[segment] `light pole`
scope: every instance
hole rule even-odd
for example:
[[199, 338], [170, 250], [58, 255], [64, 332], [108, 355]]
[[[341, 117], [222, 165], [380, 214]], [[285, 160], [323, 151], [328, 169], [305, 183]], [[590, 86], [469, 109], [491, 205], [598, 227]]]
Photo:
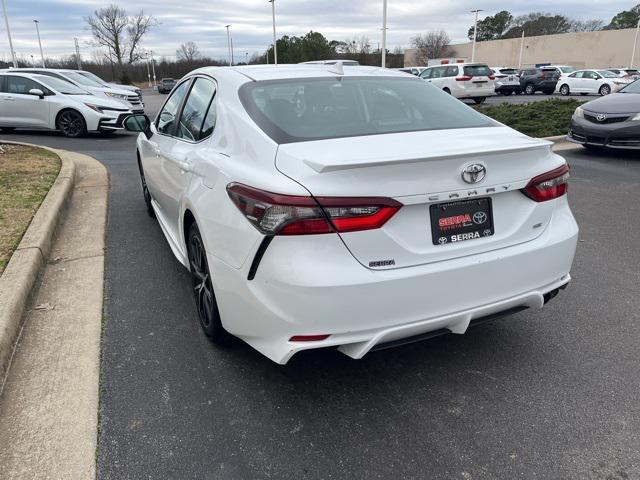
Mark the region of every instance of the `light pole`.
[[45, 62], [43, 52], [40, 35], [39, 28], [39, 21], [35, 19], [32, 21], [35, 23], [39, 45], [40, 52], [41, 56], [42, 68], [45, 68]]
[[2, 0], [2, 4], [5, 22], [8, 37], [11, 55], [12, 55], [12, 60], [14, 68], [18, 68], [18, 66], [15, 53], [12, 42], [11, 34], [10, 30], [8, 17], [6, 9], [5, 0]]
[[522, 64], [524, 47], [524, 41], [525, 35], [524, 28], [522, 32], [522, 33], [519, 58], [518, 68], [519, 70], [522, 68]]
[[30, 55], [33, 67], [37, 66], [35, 64], [34, 55], [30, 54], [32, 55]]
[[383, 0], [383, 15], [382, 38], [382, 42], [381, 63], [381, 67], [386, 69], [386, 44], [387, 22], [387, 0]]
[[272, 5], [272, 16], [273, 32], [273, 36], [274, 58], [274, 65], [278, 66], [277, 51], [276, 29], [275, 12], [275, 0], [268, 0]]
[[638, 35], [640, 31], [640, 18], [639, 18], [636, 30], [634, 42], [631, 59], [630, 68], [633, 68], [634, 63], [635, 59], [636, 47], [638, 40]]
[[235, 63], [234, 60], [234, 51], [233, 38], [231, 38], [231, 62], [232, 64]]
[[149, 61], [149, 54], [147, 51], [145, 55], [146, 59], [146, 63], [148, 78], [148, 87], [151, 88], [152, 86], [151, 81]]
[[231, 61], [232, 59], [231, 50], [230, 31], [230, 29], [229, 31], [231, 25], [226, 25], [225, 27], [227, 30], [228, 50], [228, 56], [229, 66], [231, 66]]
[[245, 64], [248, 65], [248, 60], [249, 62], [248, 55], [249, 55], [248, 52], [245, 52]]
[[480, 9], [475, 9], [477, 10], [472, 10], [471, 13], [475, 13], [474, 27], [473, 40], [472, 53], [472, 57], [471, 62], [475, 62], [476, 43], [477, 35], [477, 33], [478, 13], [482, 11], [484, 11]]
[[80, 52], [79, 45], [77, 37], [74, 37], [75, 46], [76, 52], [76, 58], [78, 70], [82, 70], [82, 64]]
[[155, 89], [157, 84], [156, 79], [155, 65], [154, 61], [153, 52], [151, 49], [150, 53], [151, 57], [151, 61], [153, 80], [153, 88]]

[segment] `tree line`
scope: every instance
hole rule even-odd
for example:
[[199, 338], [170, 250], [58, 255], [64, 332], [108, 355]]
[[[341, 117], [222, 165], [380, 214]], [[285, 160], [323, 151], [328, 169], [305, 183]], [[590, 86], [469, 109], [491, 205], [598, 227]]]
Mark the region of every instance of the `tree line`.
[[[583, 21], [572, 19], [563, 15], [554, 15], [547, 13], [537, 12], [516, 16], [505, 10], [499, 12], [492, 16], [488, 16], [477, 22], [477, 40], [482, 41], [515, 38], [520, 37], [524, 31], [525, 36], [537, 36], [576, 32], [584, 32], [632, 28], [636, 27], [640, 18], [640, 3], [629, 10], [618, 12], [607, 25], [603, 20], [595, 19]], [[473, 40], [475, 27], [471, 26], [468, 31], [468, 38]]]

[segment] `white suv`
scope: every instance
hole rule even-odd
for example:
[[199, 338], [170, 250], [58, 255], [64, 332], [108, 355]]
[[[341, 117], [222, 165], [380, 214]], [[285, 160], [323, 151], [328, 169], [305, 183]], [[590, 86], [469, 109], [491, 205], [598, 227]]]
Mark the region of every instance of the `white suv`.
[[489, 96], [495, 95], [495, 79], [493, 71], [485, 64], [477, 63], [460, 63], [456, 64], [439, 65], [427, 68], [421, 72], [420, 77], [459, 99], [463, 99], [468, 98], [472, 99], [477, 103], [482, 103]]

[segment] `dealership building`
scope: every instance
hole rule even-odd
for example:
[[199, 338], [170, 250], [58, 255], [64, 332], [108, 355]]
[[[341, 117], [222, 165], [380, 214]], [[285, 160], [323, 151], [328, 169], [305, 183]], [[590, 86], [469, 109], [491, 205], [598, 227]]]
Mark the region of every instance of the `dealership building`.
[[[509, 39], [478, 42], [476, 46], [476, 61], [487, 63], [491, 66], [503, 66], [518, 67], [522, 50], [522, 68], [542, 64], [570, 65], [580, 68], [629, 67], [636, 34], [635, 29], [605, 30], [593, 32], [582, 32], [530, 37]], [[472, 59], [472, 42], [467, 43], [450, 45], [452, 52], [451, 57]], [[404, 61], [405, 66], [420, 66], [416, 58], [416, 49], [406, 49]], [[640, 64], [640, 44], [636, 52], [634, 64], [637, 68]]]

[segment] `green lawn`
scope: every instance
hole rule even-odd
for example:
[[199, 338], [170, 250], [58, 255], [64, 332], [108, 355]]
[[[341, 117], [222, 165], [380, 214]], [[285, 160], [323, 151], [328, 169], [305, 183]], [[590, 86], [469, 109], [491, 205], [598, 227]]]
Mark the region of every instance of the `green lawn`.
[[10, 145], [0, 143], [0, 274], [3, 272], [13, 252], [17, 247], [33, 216], [55, 180], [60, 168], [60, 159], [54, 154], [45, 150], [30, 147]]
[[546, 137], [567, 134], [571, 118], [576, 108], [584, 102], [574, 99], [567, 100], [551, 99], [549, 100], [520, 105], [507, 104], [474, 106], [477, 110], [502, 123], [532, 137]]

